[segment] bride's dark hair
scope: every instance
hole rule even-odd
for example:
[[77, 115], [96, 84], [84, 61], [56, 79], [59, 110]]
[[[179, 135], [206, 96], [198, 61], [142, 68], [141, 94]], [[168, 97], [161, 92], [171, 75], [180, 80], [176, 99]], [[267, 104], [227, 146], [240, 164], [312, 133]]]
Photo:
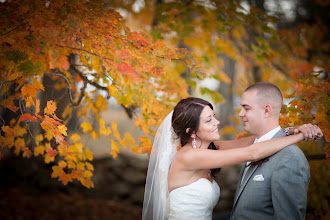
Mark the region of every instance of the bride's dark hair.
[[[213, 110], [212, 104], [205, 100], [199, 98], [193, 97], [188, 97], [190, 98], [183, 99], [176, 105], [173, 112], [172, 121], [172, 126], [174, 131], [180, 140], [182, 146], [186, 145], [190, 138], [192, 133], [198, 130], [200, 118], [201, 113], [205, 106], [209, 106]], [[220, 167], [216, 169], [211, 169], [211, 175], [214, 177], [220, 171]], [[216, 150], [219, 148], [212, 141], [208, 147], [210, 149]], [[188, 132], [185, 131], [189, 128]]]

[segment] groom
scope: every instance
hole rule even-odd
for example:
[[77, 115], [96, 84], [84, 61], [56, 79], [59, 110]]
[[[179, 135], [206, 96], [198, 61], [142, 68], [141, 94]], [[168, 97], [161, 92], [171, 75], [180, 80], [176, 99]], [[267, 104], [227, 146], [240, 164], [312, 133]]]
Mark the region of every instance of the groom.
[[[242, 168], [237, 188], [230, 220], [247, 220], [288, 219], [292, 220], [301, 219], [305, 219], [307, 200], [308, 185], [310, 180], [310, 171], [308, 162], [302, 151], [295, 145], [290, 145], [276, 154], [257, 163], [249, 162]], [[283, 99], [282, 94], [278, 87], [273, 84], [266, 82], [259, 82], [247, 88], [243, 94], [241, 102], [241, 110], [239, 114], [243, 122], [244, 130], [256, 136], [255, 142], [265, 141], [274, 138], [282, 137], [286, 135], [279, 125], [279, 117]]]

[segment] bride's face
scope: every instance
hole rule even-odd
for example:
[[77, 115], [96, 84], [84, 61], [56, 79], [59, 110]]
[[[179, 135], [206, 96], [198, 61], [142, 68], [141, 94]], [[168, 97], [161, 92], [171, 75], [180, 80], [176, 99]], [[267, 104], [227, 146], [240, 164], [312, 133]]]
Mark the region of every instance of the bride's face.
[[[208, 142], [209, 143], [220, 139], [220, 135], [218, 129], [218, 125], [221, 123], [214, 117], [214, 113], [212, 109], [207, 105], [206, 105], [201, 113], [200, 118], [200, 120], [198, 130], [196, 133], [198, 137], [204, 142]], [[197, 141], [198, 139], [198, 138], [196, 139]]]

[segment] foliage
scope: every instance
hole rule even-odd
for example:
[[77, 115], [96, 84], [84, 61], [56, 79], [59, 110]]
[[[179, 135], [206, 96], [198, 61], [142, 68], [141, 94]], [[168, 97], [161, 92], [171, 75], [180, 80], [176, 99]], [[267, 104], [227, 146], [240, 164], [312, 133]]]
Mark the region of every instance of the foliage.
[[[88, 134], [94, 139], [102, 135], [108, 137], [111, 144], [111, 156], [116, 157], [119, 151], [119, 145], [130, 148], [134, 152], [148, 152], [151, 148], [150, 138], [153, 134], [152, 126], [157, 127], [161, 120], [169, 111], [174, 102], [187, 95], [187, 83], [175, 72], [166, 72], [165, 63], [174, 60], [182, 62], [197, 77], [204, 77], [204, 72], [198, 67], [198, 62], [191, 53], [184, 49], [171, 49], [161, 40], [154, 41], [148, 34], [131, 31], [123, 22], [122, 18], [114, 9], [106, 8], [103, 1], [48, 1], [30, 0], [32, 1], [8, 1], [0, 4], [1, 15], [0, 34], [1, 57], [0, 61], [1, 83], [1, 114], [11, 111], [15, 113], [15, 117], [8, 123], [1, 122], [1, 147], [13, 148], [17, 155], [22, 152], [23, 157], [42, 155], [46, 163], [54, 162], [52, 177], [57, 178], [65, 184], [76, 179], [88, 188], [93, 186], [91, 179], [93, 168], [91, 162], [94, 156], [84, 145], [79, 134], [67, 130], [66, 123], [71, 118], [74, 105], [80, 106], [77, 114], [79, 118], [92, 114], [96, 118], [97, 126], [85, 120], [81, 125], [82, 132]], [[114, 122], [109, 126], [99, 114], [107, 109], [107, 101], [109, 97], [114, 97], [118, 104], [127, 108], [139, 107], [141, 113], [135, 118], [137, 126], [141, 128], [145, 135], [140, 137], [138, 144], [128, 132], [121, 137]], [[39, 96], [46, 92], [41, 79], [46, 74], [60, 82], [54, 87], [58, 90], [67, 88], [73, 104], [66, 107], [62, 115], [56, 115], [58, 104], [53, 100], [48, 100], [46, 106], [42, 109]], [[40, 125], [42, 131], [34, 137], [31, 127]], [[107, 91], [108, 97], [97, 94], [99, 90]], [[91, 91], [86, 91], [87, 84], [92, 87]]]

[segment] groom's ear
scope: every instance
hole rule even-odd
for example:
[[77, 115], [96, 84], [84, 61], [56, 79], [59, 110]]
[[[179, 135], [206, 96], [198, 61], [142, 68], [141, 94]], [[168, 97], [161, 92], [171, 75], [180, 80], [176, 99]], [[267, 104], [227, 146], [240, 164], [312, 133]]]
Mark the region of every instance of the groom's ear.
[[265, 107], [264, 111], [265, 115], [265, 117], [268, 117], [272, 115], [272, 106], [270, 104], [266, 104]]

